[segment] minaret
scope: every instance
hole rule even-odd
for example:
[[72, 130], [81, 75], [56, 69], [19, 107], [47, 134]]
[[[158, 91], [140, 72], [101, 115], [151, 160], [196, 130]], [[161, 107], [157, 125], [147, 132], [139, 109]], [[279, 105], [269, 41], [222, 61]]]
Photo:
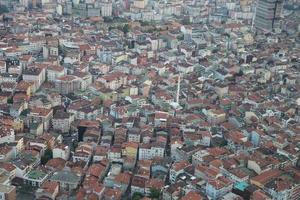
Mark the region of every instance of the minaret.
[[179, 105], [179, 101], [180, 89], [180, 84], [181, 78], [179, 73], [178, 77], [177, 90], [176, 101], [177, 105]]
[[230, 48], [231, 43], [230, 39], [230, 35], [228, 33], [226, 36], [226, 50], [228, 55], [228, 52]]
[[[256, 4], [254, 8], [254, 13], [252, 18], [251, 31], [253, 31], [255, 18], [256, 14]], [[257, 2], [256, 3], [257, 5]]]

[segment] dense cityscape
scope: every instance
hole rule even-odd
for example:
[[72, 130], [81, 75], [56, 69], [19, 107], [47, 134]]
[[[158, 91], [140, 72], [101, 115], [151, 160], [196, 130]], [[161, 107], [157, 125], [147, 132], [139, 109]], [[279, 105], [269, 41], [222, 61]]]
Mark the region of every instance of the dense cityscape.
[[300, 0], [0, 0], [0, 200], [203, 200], [300, 200]]

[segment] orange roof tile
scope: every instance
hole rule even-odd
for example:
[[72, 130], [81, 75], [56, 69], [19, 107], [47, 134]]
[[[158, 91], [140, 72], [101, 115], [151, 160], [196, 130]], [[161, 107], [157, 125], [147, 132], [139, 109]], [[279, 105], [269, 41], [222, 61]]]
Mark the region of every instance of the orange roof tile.
[[260, 174], [261, 175], [256, 176], [250, 179], [253, 181], [258, 182], [264, 185], [265, 184], [272, 178], [278, 177], [278, 176], [283, 172], [277, 169], [273, 169], [275, 170], [269, 170]]
[[202, 200], [202, 196], [198, 193], [194, 191], [191, 191], [189, 192], [184, 196], [180, 199], [182, 200]]

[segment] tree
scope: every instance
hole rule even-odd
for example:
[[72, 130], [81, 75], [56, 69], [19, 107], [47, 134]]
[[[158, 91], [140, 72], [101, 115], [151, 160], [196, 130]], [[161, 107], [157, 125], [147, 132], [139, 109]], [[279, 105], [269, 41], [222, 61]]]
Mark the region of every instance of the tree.
[[143, 198], [143, 195], [140, 193], [134, 193], [132, 197], [131, 196], [131, 200], [139, 200]]
[[160, 190], [155, 188], [150, 188], [150, 198], [159, 199], [160, 195]]
[[4, 5], [0, 5], [0, 15], [5, 14], [3, 13], [8, 13], [9, 12], [8, 8]]
[[114, 27], [110, 26], [109, 26], [108, 30], [110, 31], [114, 29]]
[[177, 35], [177, 40], [184, 40], [184, 35], [182, 34], [178, 36]]
[[190, 25], [191, 23], [189, 19], [190, 18], [184, 18], [181, 23], [184, 25]]
[[139, 21], [141, 26], [149, 26], [151, 24], [149, 22], [145, 21]]
[[104, 22], [107, 23], [112, 23], [113, 22], [113, 18], [109, 17], [103, 17]]
[[216, 49], [215, 47], [212, 51], [212, 53], [217, 53], [218, 51], [217, 47]]
[[130, 25], [129, 24], [125, 24], [122, 29], [124, 34], [127, 34], [130, 30]]
[[79, 143], [75, 140], [72, 140], [71, 150], [74, 151], [75, 151], [76, 147], [77, 149], [78, 144]]
[[22, 111], [20, 115], [23, 116], [27, 116], [28, 113], [29, 115], [29, 109], [26, 109]]
[[44, 153], [44, 154], [41, 158], [41, 164], [45, 165], [49, 160], [53, 158], [53, 154], [52, 150], [47, 148]]
[[300, 157], [298, 157], [298, 159], [296, 163], [296, 166], [299, 170], [300, 168]]
[[11, 96], [9, 99], [8, 97], [7, 103], [9, 104], [13, 104], [13, 98]]
[[240, 71], [236, 73], [235, 76], [243, 76], [244, 75], [242, 70], [238, 70]]

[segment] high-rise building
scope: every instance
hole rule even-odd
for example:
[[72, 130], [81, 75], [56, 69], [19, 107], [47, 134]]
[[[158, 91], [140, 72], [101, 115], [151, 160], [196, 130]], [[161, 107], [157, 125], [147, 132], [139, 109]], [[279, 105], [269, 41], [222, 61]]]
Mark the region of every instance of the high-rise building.
[[101, 1], [100, 5], [101, 7], [101, 11], [100, 9], [101, 16], [106, 17], [112, 16], [112, 1], [108, 0], [103, 0], [104, 1]]
[[256, 8], [255, 21], [254, 19], [255, 27], [258, 29], [265, 31], [274, 31], [275, 29], [280, 27], [280, 17], [283, 5], [283, 0], [258, 0]]

